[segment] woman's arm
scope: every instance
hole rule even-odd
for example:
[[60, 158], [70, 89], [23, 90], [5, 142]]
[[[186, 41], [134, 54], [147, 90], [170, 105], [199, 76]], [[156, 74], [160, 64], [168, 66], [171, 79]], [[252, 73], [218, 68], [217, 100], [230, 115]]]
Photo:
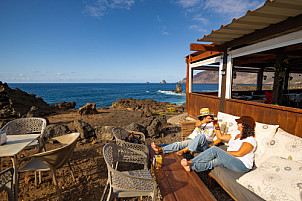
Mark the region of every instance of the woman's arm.
[[251, 151], [254, 147], [253, 145], [247, 142], [243, 142], [239, 150], [237, 151], [228, 151], [226, 152], [236, 157], [241, 157], [245, 155]]
[[214, 130], [215, 133], [218, 139], [228, 141], [231, 139], [231, 135], [227, 134], [226, 135], [222, 135], [219, 127], [216, 127]]

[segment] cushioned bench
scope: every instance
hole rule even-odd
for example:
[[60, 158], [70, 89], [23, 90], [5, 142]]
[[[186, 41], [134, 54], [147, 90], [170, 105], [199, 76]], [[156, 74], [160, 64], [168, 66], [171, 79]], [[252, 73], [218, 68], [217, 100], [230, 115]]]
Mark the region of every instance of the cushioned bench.
[[238, 200], [245, 201], [249, 200], [258, 201], [263, 201], [263, 199], [252, 192], [235, 181], [245, 174], [245, 173], [236, 172], [225, 168], [223, 167], [215, 167], [209, 174], [209, 176], [217, 182], [234, 200]]
[[[210, 179], [216, 180], [215, 181], [235, 200], [239, 200], [244, 201], [248, 200], [259, 201], [263, 201], [263, 199], [240, 184], [235, 181], [238, 179], [245, 174], [245, 173], [233, 171], [225, 168], [223, 167], [216, 167], [209, 173]], [[226, 150], [227, 146], [223, 145], [218, 147], [222, 148], [220, 149]], [[253, 169], [257, 168], [255, 167], [255, 165]], [[209, 187], [211, 188], [213, 184]], [[214, 182], [209, 182], [212, 183]]]
[[[222, 167], [216, 167], [208, 174], [235, 200], [241, 201], [252, 200], [301, 200], [302, 180], [302, 138], [286, 132], [277, 125], [272, 125], [256, 122], [255, 135], [257, 146], [255, 153], [255, 164], [253, 170], [246, 173], [240, 173], [232, 171]], [[225, 126], [225, 129], [221, 129], [223, 133], [228, 133], [238, 129], [235, 119], [240, 118], [229, 114], [218, 112], [218, 121], [221, 128]], [[187, 131], [194, 128], [188, 128], [190, 125], [194, 127], [194, 123], [186, 123], [185, 127]]]
[[[302, 138], [295, 136], [284, 131], [277, 125], [272, 125], [256, 122], [255, 134], [255, 138], [257, 142], [257, 147], [255, 153], [255, 162], [253, 170], [246, 173], [240, 173], [232, 171], [222, 167], [216, 167], [210, 172], [209, 176], [215, 180], [229, 193], [232, 198], [239, 201], [252, 200], [273, 200], [277, 199], [282, 200], [301, 200], [301, 191], [302, 175], [300, 172], [302, 169]], [[237, 125], [235, 119], [239, 117], [223, 113], [218, 113], [218, 120], [220, 124], [225, 124], [226, 126], [224, 133], [227, 133], [234, 130], [237, 130]]]

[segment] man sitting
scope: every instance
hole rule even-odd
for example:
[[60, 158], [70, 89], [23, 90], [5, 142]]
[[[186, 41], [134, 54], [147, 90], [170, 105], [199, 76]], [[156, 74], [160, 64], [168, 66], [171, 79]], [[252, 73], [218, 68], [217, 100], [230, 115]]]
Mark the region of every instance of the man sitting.
[[156, 154], [163, 153], [169, 153], [173, 152], [178, 151], [177, 153], [178, 155], [182, 155], [190, 150], [190, 151], [195, 152], [202, 152], [206, 150], [213, 141], [213, 139], [215, 136], [213, 121], [213, 113], [210, 113], [209, 109], [207, 108], [202, 108], [200, 111], [200, 115], [198, 116], [199, 122], [196, 123], [196, 127], [192, 133], [188, 136], [188, 139], [180, 142], [176, 142], [166, 146], [162, 147], [157, 146], [153, 141], [151, 145], [151, 146], [153, 150], [154, 150]]

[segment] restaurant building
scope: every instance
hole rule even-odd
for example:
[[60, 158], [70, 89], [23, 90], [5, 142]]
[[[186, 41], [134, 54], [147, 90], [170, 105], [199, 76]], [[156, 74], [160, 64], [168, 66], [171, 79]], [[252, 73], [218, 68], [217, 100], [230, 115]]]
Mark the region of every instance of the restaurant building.
[[[302, 0], [267, 0], [263, 6], [253, 11], [248, 11], [242, 18], [234, 19], [229, 25], [223, 25], [217, 30], [213, 30], [209, 35], [205, 35], [196, 41], [205, 43], [194, 43], [190, 44], [190, 50], [195, 51], [186, 57], [187, 68], [186, 91], [186, 102], [189, 115], [198, 117], [199, 109], [203, 107], [207, 107], [217, 114], [218, 111], [237, 116], [250, 115], [258, 122], [280, 125], [282, 129], [288, 132], [302, 137], [302, 88], [289, 86], [293, 75], [302, 82]], [[219, 76], [219, 84], [218, 91], [212, 92], [202, 92], [194, 91], [193, 76], [195, 72], [202, 70], [216, 71]], [[233, 84], [237, 74], [243, 72], [256, 74], [257, 79], [255, 89], [251, 91], [233, 91]], [[273, 77], [273, 86], [271, 90], [264, 90], [263, 82], [267, 77], [267, 72]]]

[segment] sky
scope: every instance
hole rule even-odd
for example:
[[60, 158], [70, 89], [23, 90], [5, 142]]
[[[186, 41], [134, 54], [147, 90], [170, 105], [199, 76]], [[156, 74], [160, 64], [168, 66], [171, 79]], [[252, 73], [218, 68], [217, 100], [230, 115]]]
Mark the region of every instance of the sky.
[[231, 23], [232, 19], [241, 17], [249, 10], [253, 10], [263, 5], [266, 0], [0, 0], [0, 81], [10, 83], [143, 83], [147, 82], [156, 83], [165, 80], [169, 83], [181, 81], [186, 75], [186, 69], [185, 56], [190, 55], [190, 43], [197, 43], [197, 39], [201, 38], [224, 25]]

